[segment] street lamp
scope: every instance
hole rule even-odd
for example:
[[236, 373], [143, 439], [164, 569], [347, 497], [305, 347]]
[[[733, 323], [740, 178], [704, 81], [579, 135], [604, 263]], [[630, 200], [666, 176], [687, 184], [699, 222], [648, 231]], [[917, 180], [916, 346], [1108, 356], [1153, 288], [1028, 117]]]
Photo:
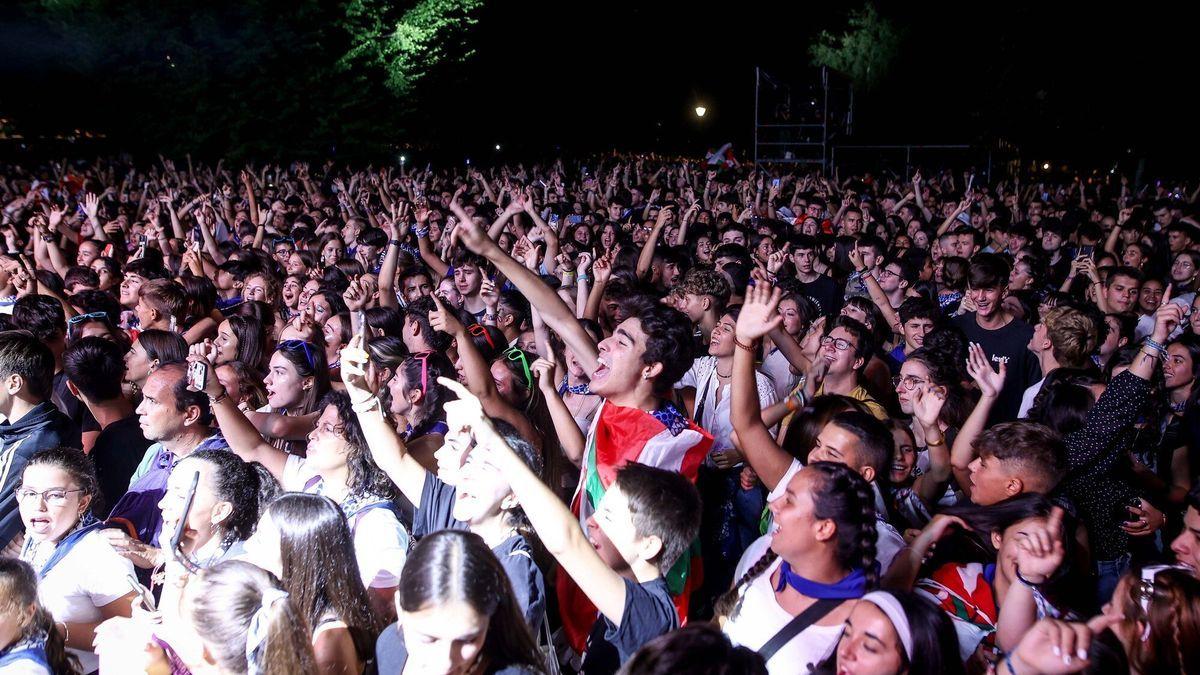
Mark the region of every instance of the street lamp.
[[706, 107], [701, 105], [697, 105], [694, 110], [696, 116], [701, 118], [705, 116], [707, 112]]

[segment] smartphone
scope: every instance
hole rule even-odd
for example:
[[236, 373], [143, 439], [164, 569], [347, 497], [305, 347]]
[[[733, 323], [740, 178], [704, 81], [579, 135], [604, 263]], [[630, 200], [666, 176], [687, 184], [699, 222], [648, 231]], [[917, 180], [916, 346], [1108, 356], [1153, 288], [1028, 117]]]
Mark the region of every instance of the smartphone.
[[772, 187], [778, 188], [779, 187], [781, 183], [781, 179], [777, 178], [774, 178], [771, 183]]
[[111, 242], [106, 244], [101, 253], [101, 257], [112, 257], [113, 252], [115, 248]]
[[138, 245], [144, 247], [147, 243], [147, 238], [145, 234], [140, 234], [137, 238]]
[[198, 361], [189, 364], [187, 371], [187, 388], [192, 391], [203, 391], [207, 382], [208, 374], [208, 367], [206, 363]]
[[1094, 245], [1085, 245], [1080, 247], [1078, 252], [1077, 257], [1091, 257], [1094, 252]]
[[157, 611], [155, 601], [152, 593], [139, 583], [136, 577], [132, 575], [127, 575], [126, 580], [129, 585], [136, 595], [138, 599], [147, 610], [151, 612]]

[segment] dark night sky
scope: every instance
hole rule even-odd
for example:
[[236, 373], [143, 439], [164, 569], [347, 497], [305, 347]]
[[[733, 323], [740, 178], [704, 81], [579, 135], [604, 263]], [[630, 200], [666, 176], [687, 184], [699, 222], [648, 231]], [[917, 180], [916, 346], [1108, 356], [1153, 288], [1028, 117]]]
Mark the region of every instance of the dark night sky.
[[[731, 141], [744, 145], [752, 135], [754, 65], [760, 65], [781, 79], [803, 84], [809, 76], [807, 45], [821, 28], [843, 26], [847, 5], [786, 2], [733, 3], [615, 0], [605, 3], [491, 1], [471, 37], [477, 56], [459, 70], [457, 79], [426, 83], [423, 124], [413, 128], [412, 140], [479, 154], [498, 141], [510, 152], [544, 152], [559, 146], [579, 150], [615, 147], [644, 150], [695, 149]], [[1194, 41], [1195, 11], [1143, 6], [1107, 7], [1097, 3], [883, 2], [879, 9], [907, 32], [888, 81], [872, 95], [858, 98], [855, 143], [971, 143], [1002, 139], [1013, 142], [1028, 155], [1101, 160], [1131, 148], [1136, 156], [1179, 156], [1199, 147], [1191, 108], [1197, 62]], [[0, 17], [0, 75], [51, 87], [61, 84], [52, 46], [39, 43], [37, 31]], [[690, 110], [699, 101], [711, 112], [699, 126]], [[74, 106], [74, 114], [86, 123], [86, 106]]]

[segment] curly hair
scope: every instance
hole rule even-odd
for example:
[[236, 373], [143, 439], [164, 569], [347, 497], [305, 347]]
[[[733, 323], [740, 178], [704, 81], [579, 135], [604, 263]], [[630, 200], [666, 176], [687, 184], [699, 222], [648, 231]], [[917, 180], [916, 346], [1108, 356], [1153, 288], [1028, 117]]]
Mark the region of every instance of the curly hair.
[[371, 494], [391, 500], [397, 497], [397, 489], [395, 485], [375, 462], [356, 414], [352, 410], [349, 395], [339, 391], [330, 391], [322, 399], [316, 410], [322, 410], [330, 406], [335, 408], [338, 418], [338, 425], [342, 431], [342, 437], [347, 446], [346, 462], [348, 469], [347, 487], [350, 494], [357, 495]]
[[226, 547], [236, 541], [244, 541], [253, 534], [262, 511], [280, 492], [279, 484], [268, 470], [257, 462], [248, 463], [235, 454], [226, 450], [206, 449], [194, 452], [179, 462], [194, 461], [207, 463], [212, 468], [211, 481], [212, 491], [218, 501], [227, 502], [233, 506], [229, 518], [219, 526]]

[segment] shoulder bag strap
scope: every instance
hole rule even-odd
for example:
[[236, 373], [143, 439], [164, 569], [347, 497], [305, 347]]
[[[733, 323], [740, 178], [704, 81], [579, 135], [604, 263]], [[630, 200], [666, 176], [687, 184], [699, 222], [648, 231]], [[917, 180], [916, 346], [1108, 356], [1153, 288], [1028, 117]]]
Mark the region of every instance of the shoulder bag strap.
[[775, 653], [807, 628], [824, 617], [845, 600], [839, 599], [823, 599], [815, 602], [788, 623], [760, 648], [758, 652], [763, 658], [764, 662], [769, 661]]

